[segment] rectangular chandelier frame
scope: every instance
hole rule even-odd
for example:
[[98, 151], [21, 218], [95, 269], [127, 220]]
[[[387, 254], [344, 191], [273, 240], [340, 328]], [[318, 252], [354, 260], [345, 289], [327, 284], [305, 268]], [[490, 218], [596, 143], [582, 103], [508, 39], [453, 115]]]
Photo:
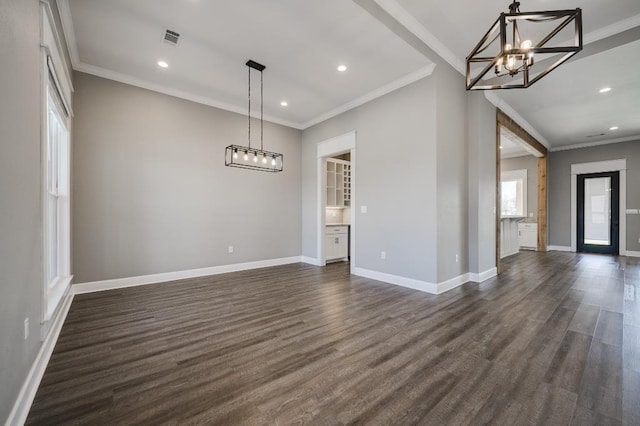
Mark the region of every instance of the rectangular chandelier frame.
[[[283, 154], [263, 150], [239, 145], [228, 145], [225, 150], [225, 166], [275, 173], [283, 171]], [[244, 160], [245, 153], [249, 158]], [[266, 163], [261, 162], [266, 157]], [[257, 161], [254, 161], [254, 157], [257, 157]]]
[[[536, 82], [577, 53], [581, 51], [583, 46], [582, 23], [582, 13], [580, 8], [576, 9], [552, 11], [516, 13], [502, 13], [491, 28], [476, 46], [466, 60], [466, 90], [481, 90], [527, 88]], [[529, 68], [525, 66], [522, 70], [522, 82], [514, 84], [499, 84], [479, 85], [480, 80], [499, 63], [500, 59], [510, 55], [526, 55], [530, 53], [539, 54], [567, 53], [559, 59], [532, 78], [529, 74]], [[514, 49], [506, 50], [507, 40], [507, 25], [522, 21], [543, 21], [554, 20], [565, 19], [552, 31], [530, 49]], [[544, 47], [545, 44], [571, 23], [574, 24], [573, 46]], [[495, 57], [481, 55], [486, 48], [485, 43], [499, 31], [500, 51]], [[475, 63], [482, 63], [487, 64], [477, 76], [471, 77], [471, 65]]]

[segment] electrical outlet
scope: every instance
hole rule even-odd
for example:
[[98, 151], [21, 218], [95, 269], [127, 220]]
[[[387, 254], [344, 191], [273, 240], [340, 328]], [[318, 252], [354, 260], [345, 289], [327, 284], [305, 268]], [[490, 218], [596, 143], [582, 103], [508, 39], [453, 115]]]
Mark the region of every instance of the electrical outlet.
[[27, 340], [29, 336], [29, 319], [27, 316], [24, 321], [24, 340]]
[[337, 217], [337, 212], [336, 211], [332, 211], [332, 217]]
[[381, 258], [382, 260], [386, 259], [386, 253], [387, 252], [383, 251], [381, 253]]
[[228, 253], [233, 253], [234, 251], [234, 246], [228, 246]]
[[367, 213], [367, 206], [363, 206], [365, 205], [361, 206], [361, 213]]
[[458, 261], [459, 263], [459, 256], [457, 253], [455, 257], [457, 263]]

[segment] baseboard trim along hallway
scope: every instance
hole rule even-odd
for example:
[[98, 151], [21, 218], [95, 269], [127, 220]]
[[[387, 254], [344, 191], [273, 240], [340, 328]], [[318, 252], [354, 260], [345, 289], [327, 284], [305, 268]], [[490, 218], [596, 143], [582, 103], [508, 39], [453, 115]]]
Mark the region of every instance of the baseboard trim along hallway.
[[139, 276], [82, 283], [72, 285], [75, 294], [81, 294], [151, 284], [200, 277], [267, 267], [298, 263], [302, 261], [301, 255], [292, 257], [280, 258], [257, 261], [203, 268]]

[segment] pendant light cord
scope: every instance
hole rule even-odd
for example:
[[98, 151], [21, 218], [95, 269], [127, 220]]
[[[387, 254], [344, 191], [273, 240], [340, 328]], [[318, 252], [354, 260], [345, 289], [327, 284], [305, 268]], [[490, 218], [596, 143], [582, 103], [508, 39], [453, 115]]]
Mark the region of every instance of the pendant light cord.
[[247, 66], [248, 70], [248, 146], [250, 149], [251, 145], [251, 68]]
[[261, 114], [260, 116], [261, 132], [260, 138], [261, 142], [261, 151], [265, 151], [263, 149], [263, 73], [264, 72], [260, 71], [261, 81]]

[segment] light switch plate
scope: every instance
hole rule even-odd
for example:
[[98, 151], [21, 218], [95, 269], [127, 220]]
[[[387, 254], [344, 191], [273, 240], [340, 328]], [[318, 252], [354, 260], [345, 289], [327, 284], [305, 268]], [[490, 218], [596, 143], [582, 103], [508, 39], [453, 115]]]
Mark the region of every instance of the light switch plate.
[[363, 205], [362, 207], [361, 205], [361, 213], [367, 213], [367, 206]]

